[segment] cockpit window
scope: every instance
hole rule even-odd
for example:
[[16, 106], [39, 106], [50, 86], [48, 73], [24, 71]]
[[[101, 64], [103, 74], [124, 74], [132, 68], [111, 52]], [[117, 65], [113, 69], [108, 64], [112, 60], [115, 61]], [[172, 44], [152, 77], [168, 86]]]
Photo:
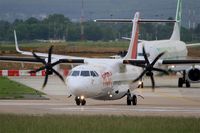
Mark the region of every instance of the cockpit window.
[[71, 71], [69, 75], [72, 76], [79, 76], [90, 77], [88, 76], [98, 77], [99, 76], [97, 72], [95, 71]]
[[81, 76], [88, 77], [86, 76], [90, 76], [90, 75], [89, 71], [81, 71]]
[[81, 71], [73, 71], [71, 75], [72, 76], [79, 76], [80, 72]]
[[99, 76], [99, 75], [95, 70], [94, 73], [97, 75], [95, 76]]
[[90, 71], [91, 75], [91, 76], [95, 77], [99, 77], [98, 76], [97, 72], [93, 71]]

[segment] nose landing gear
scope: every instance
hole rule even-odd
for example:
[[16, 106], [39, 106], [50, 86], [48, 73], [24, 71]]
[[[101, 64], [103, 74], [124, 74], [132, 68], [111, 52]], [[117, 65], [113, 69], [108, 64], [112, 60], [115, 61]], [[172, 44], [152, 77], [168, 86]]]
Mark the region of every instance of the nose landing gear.
[[80, 105], [84, 106], [86, 103], [86, 101], [84, 97], [82, 96], [80, 97], [75, 97], [75, 101], [78, 106]]

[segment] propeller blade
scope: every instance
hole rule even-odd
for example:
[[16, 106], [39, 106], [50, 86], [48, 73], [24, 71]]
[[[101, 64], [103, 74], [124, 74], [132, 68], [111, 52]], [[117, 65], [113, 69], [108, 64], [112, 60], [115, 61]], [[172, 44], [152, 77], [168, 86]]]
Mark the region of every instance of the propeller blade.
[[169, 73], [165, 70], [158, 68], [154, 68], [154, 66], [159, 59], [166, 53], [164, 52], [160, 53], [153, 61], [151, 64], [148, 58], [148, 56], [144, 47], [144, 46], [142, 47], [143, 53], [143, 54], [145, 61], [146, 64], [139, 64], [133, 63], [132, 65], [138, 66], [139, 67], [144, 68], [144, 70], [140, 75], [140, 76], [136, 78], [133, 82], [135, 82], [141, 79], [142, 79], [142, 78], [144, 75], [145, 74], [151, 78], [152, 85], [152, 89], [154, 92], [155, 87], [155, 83], [153, 71], [163, 72], [163, 73], [167, 74]]
[[[48, 54], [48, 60], [47, 64], [46, 61], [37, 55], [36, 55], [34, 51], [32, 53], [35, 58], [44, 64], [44, 66], [43, 66], [38, 69], [30, 71], [29, 73], [35, 73], [40, 71], [46, 69], [46, 72], [44, 82], [42, 87], [43, 89], [46, 85], [48, 81], [48, 76], [53, 73], [54, 73], [65, 83], [64, 79], [60, 73], [59, 73], [54, 69], [53, 68], [54, 66], [58, 64], [63, 62], [63, 60], [59, 60], [53, 63], [51, 63], [52, 57], [51, 59], [52, 55], [53, 46], [52, 45], [49, 49]], [[70, 62], [70, 60], [66, 60], [69, 62]], [[79, 61], [78, 59], [77, 61]]]
[[46, 65], [46, 64], [45, 60], [41, 59], [40, 57], [36, 55], [34, 51], [32, 53], [34, 57], [45, 65]]
[[42, 89], [43, 88], [46, 86], [48, 79], [48, 69], [46, 72], [45, 79], [43, 85]]
[[27, 72], [29, 73], [36, 73], [40, 71], [45, 69], [45, 66], [44, 66], [42, 67], [41, 67], [38, 69]]
[[52, 68], [53, 67], [61, 62], [60, 61], [60, 60], [57, 61], [51, 64]]
[[143, 55], [146, 62], [148, 66], [149, 64], [150, 66], [150, 63], [148, 57], [146, 53], [146, 51], [144, 47], [144, 45], [142, 49], [143, 51]]
[[154, 76], [152, 75], [149, 77], [151, 78], [152, 86], [152, 90], [154, 93], [155, 87], [155, 83]]
[[64, 82], [62, 83], [65, 83], [64, 78], [63, 79], [62, 75], [59, 74], [61, 73], [59, 73], [54, 69], [51, 70]]
[[166, 74], [170, 74], [165, 70], [157, 68], [153, 68], [154, 71], [162, 72]]
[[49, 48], [48, 55], [48, 63], [51, 63], [51, 57], [52, 53], [53, 45]]
[[137, 76], [139, 77], [132, 81], [135, 82], [141, 79], [147, 71], [145, 70], [139, 75], [141, 76]]
[[166, 53], [164, 52], [163, 52], [159, 54], [154, 60], [151, 64], [153, 67], [155, 64], [158, 60], [160, 58]]

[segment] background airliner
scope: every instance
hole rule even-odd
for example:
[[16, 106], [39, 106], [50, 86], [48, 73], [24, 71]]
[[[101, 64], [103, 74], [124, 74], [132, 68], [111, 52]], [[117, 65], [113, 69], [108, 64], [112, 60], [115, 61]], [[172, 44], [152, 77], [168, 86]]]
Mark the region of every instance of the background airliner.
[[[137, 105], [137, 96], [131, 91], [138, 87], [138, 82], [142, 79], [144, 75], [150, 76], [152, 82], [152, 86], [154, 89], [155, 84], [153, 71], [162, 72], [166, 73], [170, 66], [179, 65], [181, 69], [176, 69], [183, 72], [183, 78], [179, 79], [180, 85], [181, 87], [183, 83], [192, 82], [200, 82], [200, 76], [195, 73], [200, 73], [200, 68], [194, 64], [200, 64], [200, 60], [190, 60], [184, 59], [187, 55], [187, 51], [186, 46], [184, 42], [180, 41], [180, 30], [181, 10], [182, 0], [178, 0], [177, 12], [175, 21], [165, 20], [148, 20], [140, 19], [139, 12], [136, 13], [133, 20], [120, 20], [123, 22], [131, 22], [133, 23], [131, 40], [127, 54], [124, 58], [120, 59], [92, 58], [86, 58], [58, 55], [52, 54], [53, 46], [50, 47], [48, 54], [23, 51], [19, 49], [17, 41], [16, 33], [14, 31], [15, 38], [16, 50], [21, 54], [34, 56], [34, 58], [0, 57], [0, 60], [5, 61], [35, 62], [44, 64], [44, 66], [36, 70], [31, 71], [31, 73], [40, 71], [44, 69], [46, 70], [46, 74], [44, 83], [43, 88], [47, 84], [48, 76], [54, 73], [59, 76], [62, 81], [66, 83], [67, 86], [66, 89], [71, 95], [75, 96], [75, 101], [77, 105], [86, 105], [86, 98], [91, 98], [99, 100], [116, 100], [121, 98], [127, 95], [127, 105]], [[139, 24], [143, 22], [175, 22], [174, 30], [172, 36], [169, 40], [155, 41], [143, 41], [138, 44], [139, 28]], [[78, 66], [74, 67], [71, 71], [69, 75], [65, 80], [54, 68], [55, 66], [61, 64], [59, 63], [78, 64]], [[182, 66], [186, 64], [189, 66], [187, 68], [182, 69]], [[120, 21], [118, 20], [107, 20], [110, 21]]]
[[[147, 52], [146, 55], [151, 60], [155, 58], [159, 53], [161, 53], [165, 52], [165, 54], [160, 58], [163, 59], [168, 59], [168, 61], [159, 62], [161, 61], [161, 60], [156, 64], [157, 66], [162, 68], [166, 70], [171, 70], [176, 72], [180, 72], [183, 76], [179, 78], [178, 83], [178, 87], [183, 87], [183, 84], [186, 84], [186, 87], [190, 87], [190, 83], [199, 83], [200, 81], [200, 66], [198, 65], [186, 65], [189, 63], [188, 60], [186, 64], [185, 59], [188, 59], [188, 53], [187, 47], [192, 47], [197, 45], [195, 44], [187, 45], [182, 41], [180, 39], [181, 22], [182, 10], [182, 0], [178, 0], [175, 21], [174, 29], [170, 39], [166, 40], [159, 40], [151, 41], [139, 40], [138, 44], [138, 48], [136, 44], [135, 47], [136, 51], [137, 49], [137, 56], [136, 54], [132, 55], [132, 58], [139, 60], [140, 60], [144, 59], [143, 50], [143, 46]], [[132, 20], [126, 19], [98, 19], [97, 22], [118, 22], [127, 23], [132, 22]], [[139, 23], [156, 22], [160, 22], [155, 20], [139, 20]], [[141, 75], [137, 79], [138, 80], [142, 78], [144, 74]], [[134, 40], [131, 40], [131, 38], [124, 38], [132, 41], [131, 42], [132, 44]], [[172, 61], [169, 62], [169, 60], [173, 60], [176, 59], [176, 61], [174, 61], [174, 65]], [[164, 21], [159, 21], [161, 22], [169, 22], [171, 21], [166, 21], [162, 20]], [[191, 60], [191, 63], [193, 63], [193, 60]], [[164, 67], [163, 64], [167, 64]], [[130, 59], [131, 55], [129, 55]], [[179, 64], [184, 64], [182, 65]]]

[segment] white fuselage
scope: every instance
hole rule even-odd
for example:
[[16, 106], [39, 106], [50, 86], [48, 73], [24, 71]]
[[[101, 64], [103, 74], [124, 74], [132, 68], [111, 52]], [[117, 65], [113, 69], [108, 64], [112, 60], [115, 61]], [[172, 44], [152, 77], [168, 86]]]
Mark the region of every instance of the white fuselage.
[[[75, 95], [76, 96], [83, 96], [87, 98], [90, 98], [102, 100], [112, 100], [122, 98], [126, 93], [128, 89], [129, 89], [133, 89], [137, 87], [137, 83], [134, 83], [130, 84], [132, 80], [138, 76], [140, 72], [140, 70], [136, 67], [129, 65], [118, 65], [121, 64], [121, 60], [111, 59], [104, 59], [106, 60], [102, 60], [96, 61], [88, 60], [88, 64], [81, 65], [76, 67], [71, 70], [71, 74], [67, 77], [66, 83], [67, 81], [67, 86], [71, 94]], [[84, 75], [80, 73], [82, 72], [86, 72], [89, 71], [90, 75]], [[99, 74], [95, 76], [94, 76], [90, 73], [94, 72], [93, 71]], [[79, 74], [75, 76], [72, 74], [75, 72], [79, 72]], [[129, 85], [132, 85], [131, 88], [130, 87]]]
[[137, 59], [144, 59], [142, 53], [142, 47], [144, 44], [145, 48], [145, 49], [150, 56], [149, 59], [153, 59], [152, 60], [159, 54], [163, 52], [165, 52], [164, 57], [163, 55], [162, 59], [179, 59], [186, 58], [187, 56], [188, 51], [187, 50], [186, 45], [185, 43], [181, 41], [167, 40], [161, 40], [159, 41], [144, 41], [138, 44], [138, 55], [139, 55]]
[[[72, 69], [70, 74], [66, 80], [67, 88], [72, 95], [77, 96], [83, 96], [86, 98], [91, 98], [101, 100], [112, 100], [119, 99], [126, 95], [128, 89], [132, 90], [138, 87], [138, 83], [131, 82], [140, 75], [142, 69], [131, 65], [124, 65], [121, 59], [86, 59], [86, 64], [77, 66]], [[149, 55], [149, 59], [152, 60], [161, 52], [166, 52], [162, 59], [170, 59], [185, 58], [187, 55], [187, 51], [185, 43], [180, 41], [163, 40], [161, 41], [144, 41], [138, 45], [138, 54], [137, 59], [143, 59], [142, 50], [142, 46], [144, 45], [146, 50]], [[76, 72], [74, 76], [73, 72]], [[97, 73], [96, 75], [93, 73]]]

